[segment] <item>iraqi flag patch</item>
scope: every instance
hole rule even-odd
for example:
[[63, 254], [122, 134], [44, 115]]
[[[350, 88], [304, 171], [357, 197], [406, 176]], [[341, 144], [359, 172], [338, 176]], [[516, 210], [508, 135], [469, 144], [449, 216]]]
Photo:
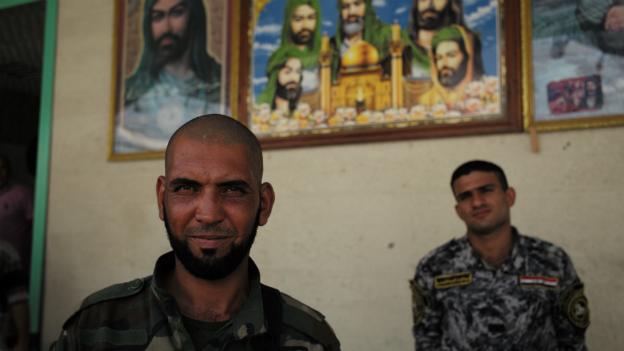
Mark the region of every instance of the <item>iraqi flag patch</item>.
[[559, 279], [556, 277], [537, 276], [529, 275], [520, 275], [519, 278], [519, 284], [523, 286], [537, 286], [555, 288], [559, 286]]

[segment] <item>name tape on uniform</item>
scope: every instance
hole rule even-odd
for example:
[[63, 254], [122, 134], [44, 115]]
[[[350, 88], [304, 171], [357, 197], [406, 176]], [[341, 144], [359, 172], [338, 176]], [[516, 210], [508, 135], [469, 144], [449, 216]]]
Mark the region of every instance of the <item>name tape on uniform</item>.
[[472, 273], [458, 273], [452, 274], [443, 275], [435, 277], [434, 284], [435, 289], [444, 289], [461, 286], [468, 285], [472, 283]]

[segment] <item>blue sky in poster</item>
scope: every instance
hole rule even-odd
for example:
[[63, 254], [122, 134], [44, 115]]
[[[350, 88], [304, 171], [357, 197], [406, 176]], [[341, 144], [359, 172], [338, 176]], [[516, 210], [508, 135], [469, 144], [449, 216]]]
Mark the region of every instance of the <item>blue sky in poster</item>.
[[[273, 0], [268, 3], [260, 14], [254, 33], [252, 56], [252, 81], [254, 97], [262, 91], [267, 80], [265, 71], [267, 61], [271, 53], [279, 47], [281, 30], [283, 21], [283, 14], [286, 0]], [[470, 29], [480, 34], [482, 41], [482, 54], [487, 75], [498, 75], [498, 40], [499, 34], [497, 30], [498, 12], [498, 0], [463, 0], [465, 21]], [[373, 0], [373, 5], [379, 18], [386, 23], [398, 22], [402, 28], [407, 28], [413, 0]], [[322, 26], [322, 31], [331, 37], [335, 34], [338, 12], [335, 0], [321, 0]]]

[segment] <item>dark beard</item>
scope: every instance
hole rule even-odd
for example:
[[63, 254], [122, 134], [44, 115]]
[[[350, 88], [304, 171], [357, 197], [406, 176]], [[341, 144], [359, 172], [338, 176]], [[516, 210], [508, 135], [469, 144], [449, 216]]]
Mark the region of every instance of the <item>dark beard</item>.
[[416, 13], [417, 22], [419, 29], [432, 30], [437, 30], [444, 26], [450, 25], [450, 2], [442, 12], [437, 11], [431, 7], [425, 10], [425, 12], [432, 12], [436, 14], [436, 17], [431, 17], [423, 18], [423, 12], [418, 11], [418, 8], [413, 8]]
[[302, 30], [296, 33], [291, 33], [291, 38], [294, 44], [299, 45], [307, 45], [311, 43], [313, 35], [313, 32], [309, 30], [305, 29]]
[[464, 78], [466, 74], [467, 68], [467, 58], [464, 58], [461, 63], [457, 70], [454, 71], [451, 76], [442, 76], [440, 71], [438, 72], [438, 76], [440, 84], [446, 88], [450, 88], [454, 87], [460, 83]]
[[[217, 258], [215, 249], [208, 249], [202, 250], [202, 256], [198, 257], [194, 256], [186, 240], [177, 238], [173, 233], [169, 225], [166, 209], [163, 202], [163, 219], [167, 233], [168, 238], [175, 255], [189, 273], [198, 278], [210, 281], [223, 279], [228, 276], [240, 265], [244, 258], [248, 256], [256, 236], [258, 225], [260, 210], [258, 210], [252, 229], [246, 241], [239, 245], [233, 244], [230, 250], [223, 257]], [[213, 225], [209, 225], [205, 227], [216, 227]]]
[[[188, 44], [188, 36], [182, 37], [172, 33], [165, 33], [155, 41], [155, 65], [157, 70], [159, 70], [170, 62], [174, 62], [180, 59], [183, 55], [187, 48]], [[161, 46], [161, 42], [167, 38], [172, 40], [171, 44], [165, 46]]]
[[278, 83], [276, 91], [276, 95], [283, 99], [287, 100], [289, 103], [289, 110], [293, 111], [296, 107], [302, 92], [302, 87], [298, 84], [296, 88], [288, 88], [285, 86]]

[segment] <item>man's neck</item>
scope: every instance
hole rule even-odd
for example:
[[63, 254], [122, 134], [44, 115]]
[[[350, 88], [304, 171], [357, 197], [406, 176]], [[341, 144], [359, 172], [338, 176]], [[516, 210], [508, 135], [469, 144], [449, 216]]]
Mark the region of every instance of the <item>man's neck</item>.
[[190, 78], [193, 74], [190, 63], [190, 51], [188, 50], [177, 60], [169, 63], [164, 66], [164, 69], [167, 73], [180, 79], [186, 79]]
[[286, 113], [290, 114], [290, 108], [289, 101], [286, 99], [276, 96], [275, 99], [275, 109], [278, 110], [282, 111]]
[[433, 36], [436, 34], [436, 31], [428, 30], [422, 30], [422, 29], [418, 31], [417, 45], [427, 50], [431, 49], [431, 44]]
[[193, 319], [205, 321], [225, 321], [231, 319], [241, 308], [248, 296], [249, 290], [248, 257], [230, 275], [220, 280], [209, 281], [197, 277], [188, 272], [177, 258], [174, 273], [167, 285], [167, 289], [176, 301], [182, 314]]
[[467, 235], [472, 248], [479, 254], [486, 263], [495, 268], [499, 268], [510, 255], [513, 243], [512, 229], [510, 224], [506, 224], [486, 235], [473, 233], [469, 231]]
[[363, 32], [359, 32], [354, 34], [351, 36], [347, 36], [345, 37], [345, 41], [348, 46], [351, 46], [363, 40]]

